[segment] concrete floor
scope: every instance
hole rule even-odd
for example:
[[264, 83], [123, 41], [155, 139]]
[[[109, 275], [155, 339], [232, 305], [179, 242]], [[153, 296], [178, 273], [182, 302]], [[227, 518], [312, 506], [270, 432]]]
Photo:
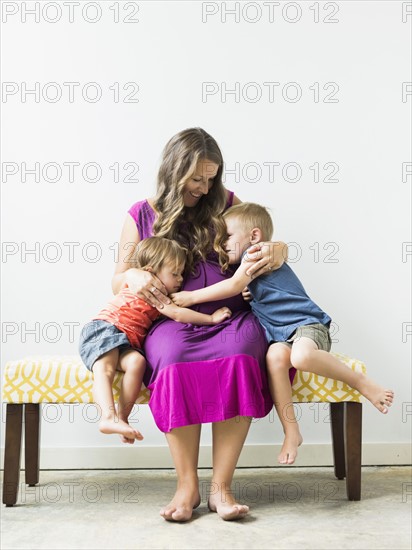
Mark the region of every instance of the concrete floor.
[[10, 508], [2, 507], [2, 549], [176, 549], [368, 549], [410, 549], [411, 545], [412, 470], [408, 467], [365, 467], [362, 473], [362, 500], [358, 502], [347, 502], [345, 492], [345, 482], [336, 480], [331, 468], [238, 469], [236, 473], [233, 487], [237, 498], [251, 507], [250, 517], [237, 522], [225, 522], [206, 509], [207, 492], [213, 490], [209, 483], [211, 470], [200, 470], [200, 482], [202, 502], [189, 523], [177, 524], [164, 521], [158, 514], [161, 507], [174, 494], [175, 474], [171, 470], [40, 471], [40, 486], [31, 489], [21, 483], [18, 504]]

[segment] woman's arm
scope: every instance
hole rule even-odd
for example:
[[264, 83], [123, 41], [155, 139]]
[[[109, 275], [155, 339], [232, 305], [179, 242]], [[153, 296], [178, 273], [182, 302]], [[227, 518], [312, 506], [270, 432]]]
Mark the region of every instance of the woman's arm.
[[231, 278], [225, 280], [207, 287], [193, 291], [182, 291], [171, 295], [173, 302], [179, 306], [184, 307], [188, 307], [200, 303], [225, 299], [240, 294], [250, 281], [251, 277], [246, 275], [246, 271], [250, 266], [246, 263], [242, 263]]
[[162, 314], [180, 323], [188, 323], [196, 325], [215, 325], [230, 317], [232, 313], [230, 309], [226, 307], [219, 308], [212, 314], [205, 314], [182, 307], [173, 304], [166, 305], [161, 309], [158, 308]]
[[167, 296], [167, 292], [162, 282], [154, 275], [150, 272], [134, 268], [130, 268], [130, 259], [137, 245], [141, 241], [135, 222], [131, 216], [127, 214], [123, 227], [120, 239], [118, 259], [112, 281], [112, 289], [114, 294], [117, 294], [122, 288], [127, 287], [139, 297], [154, 307], [160, 307], [164, 304], [169, 304], [170, 300]]

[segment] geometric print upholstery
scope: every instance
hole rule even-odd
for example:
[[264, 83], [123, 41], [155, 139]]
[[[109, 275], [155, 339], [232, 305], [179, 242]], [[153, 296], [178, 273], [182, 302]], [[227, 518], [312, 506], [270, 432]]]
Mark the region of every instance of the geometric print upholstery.
[[[22, 359], [7, 362], [4, 370], [3, 381], [3, 402], [10, 403], [92, 403], [92, 373], [86, 369], [79, 356], [29, 356]], [[298, 403], [309, 402], [335, 402], [350, 401], [361, 402], [361, 396], [358, 392], [342, 382], [297, 370], [292, 388], [294, 402]], [[366, 373], [366, 367], [362, 362], [342, 354], [334, 353], [332, 354], [354, 371]], [[116, 372], [113, 387], [115, 401], [118, 401], [121, 382], [123, 376], [122, 372]], [[136, 403], [141, 404], [149, 403], [150, 391], [143, 385]]]
[[[7, 362], [3, 377], [3, 402], [10, 403], [93, 403], [92, 388], [93, 374], [86, 369], [79, 356], [30, 356], [22, 359]], [[113, 384], [115, 401], [118, 401], [121, 382], [123, 376], [122, 372], [116, 372]], [[140, 404], [149, 402], [150, 392], [143, 386], [136, 403]]]
[[[346, 384], [340, 381], [301, 371], [297, 371], [292, 386], [293, 401], [297, 403], [312, 402], [343, 402], [348, 401], [361, 402], [363, 398], [359, 392]], [[355, 372], [366, 374], [366, 366], [362, 361], [352, 358], [340, 353], [333, 352], [332, 354]]]

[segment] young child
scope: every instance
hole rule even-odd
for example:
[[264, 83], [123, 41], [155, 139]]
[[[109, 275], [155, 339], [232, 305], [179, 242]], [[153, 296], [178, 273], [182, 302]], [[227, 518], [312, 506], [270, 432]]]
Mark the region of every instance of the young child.
[[[148, 304], [125, 287], [107, 305], [90, 323], [86, 324], [82, 331], [79, 346], [80, 355], [86, 367], [93, 372], [93, 396], [101, 411], [100, 431], [107, 434], [118, 433], [124, 443], [134, 443], [135, 439], [142, 440], [143, 436], [128, 424], [128, 417], [140, 391], [146, 364], [142, 349], [144, 339], [152, 323], [162, 314], [178, 322], [199, 325], [215, 325], [232, 316], [230, 310], [226, 306], [209, 315], [178, 307], [172, 303], [159, 310]], [[186, 253], [177, 242], [162, 237], [150, 237], [139, 242], [131, 261], [131, 266], [149, 271], [156, 275], [164, 285], [168, 293], [177, 292], [182, 284], [186, 257]], [[124, 372], [117, 411], [114, 405], [112, 385], [116, 369]]]
[[329, 331], [331, 318], [314, 303], [306, 293], [299, 279], [286, 262], [277, 270], [260, 276], [252, 280], [246, 273], [251, 264], [245, 261], [245, 254], [248, 247], [257, 243], [270, 240], [273, 232], [272, 220], [265, 207], [251, 203], [242, 203], [227, 210], [224, 214], [227, 230], [225, 249], [228, 255], [228, 262], [222, 266], [224, 270], [230, 264], [241, 264], [232, 277], [209, 287], [191, 292], [179, 292], [171, 296], [175, 304], [186, 307], [206, 301], [219, 300], [238, 294], [247, 286], [252, 296], [251, 307], [264, 329], [269, 343], [267, 358], [268, 375], [271, 394], [285, 434], [284, 442], [278, 459], [280, 464], [293, 464], [297, 455], [297, 450], [303, 441], [293, 410], [291, 383], [289, 377], [290, 367], [343, 381], [363, 394], [381, 413], [387, 413], [393, 401], [393, 392], [380, 386], [363, 374], [354, 372], [329, 353], [331, 346]]

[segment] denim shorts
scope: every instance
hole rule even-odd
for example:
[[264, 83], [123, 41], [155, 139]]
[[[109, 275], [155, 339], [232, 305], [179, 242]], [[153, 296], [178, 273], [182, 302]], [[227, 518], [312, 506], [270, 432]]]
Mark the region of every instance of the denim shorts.
[[93, 320], [85, 325], [82, 329], [79, 344], [79, 352], [82, 360], [88, 370], [92, 371], [94, 363], [104, 354], [114, 349], [118, 348], [119, 354], [125, 351], [130, 350], [139, 351], [144, 357], [144, 352], [140, 348], [136, 348], [131, 345], [125, 333], [121, 331], [115, 326], [105, 321], [99, 320]]

